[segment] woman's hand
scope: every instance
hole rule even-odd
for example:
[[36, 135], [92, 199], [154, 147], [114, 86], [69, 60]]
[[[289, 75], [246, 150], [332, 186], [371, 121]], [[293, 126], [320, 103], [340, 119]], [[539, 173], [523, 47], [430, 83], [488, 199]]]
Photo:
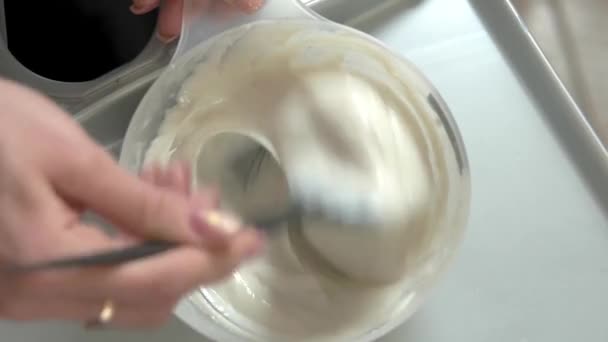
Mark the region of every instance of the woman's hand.
[[[112, 300], [115, 308], [112, 324], [122, 327], [143, 327], [160, 325], [169, 318], [177, 302], [186, 294], [200, 285], [213, 283], [229, 275], [240, 263], [258, 253], [263, 241], [255, 230], [241, 227], [237, 221], [218, 222], [214, 209], [217, 205], [217, 195], [190, 191], [189, 167], [178, 163], [165, 170], [155, 166], [144, 171], [140, 177], [133, 176], [118, 166], [113, 159], [102, 147], [95, 144], [72, 118], [52, 102], [31, 90], [0, 79], [0, 318], [14, 320], [58, 319], [85, 322], [96, 319], [105, 301]], [[44, 271], [27, 274], [3, 273], [3, 267], [18, 264], [25, 264], [115, 248], [150, 238], [182, 242], [183, 246], [159, 255], [117, 266]], [[84, 209], [93, 211], [117, 227], [120, 234], [113, 239], [91, 224], [80, 221]]]
[[[135, 14], [144, 14], [149, 12], [160, 6], [158, 29], [157, 35], [162, 42], [169, 42], [177, 38], [181, 31], [182, 16], [182, 12], [184, 0], [167, 0], [163, 1], [162, 6], [160, 0], [134, 0], [130, 10]], [[209, 6], [221, 6], [221, 10], [229, 9], [231, 8], [249, 13], [254, 12], [263, 6], [264, 0], [191, 0], [195, 8], [202, 11], [209, 10]]]

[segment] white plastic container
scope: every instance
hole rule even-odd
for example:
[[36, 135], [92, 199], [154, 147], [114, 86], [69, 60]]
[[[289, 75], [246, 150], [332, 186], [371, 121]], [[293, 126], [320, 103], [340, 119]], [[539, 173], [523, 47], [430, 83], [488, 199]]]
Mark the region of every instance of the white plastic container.
[[[204, 62], [210, 51], [236, 43], [236, 36], [254, 27], [267, 27], [280, 29], [281, 25], [296, 25], [303, 31], [316, 32], [320, 31], [352, 37], [369, 46], [388, 59], [398, 72], [394, 77], [405, 81], [408, 88], [425, 109], [425, 115], [434, 116], [437, 132], [445, 137], [443, 160], [449, 177], [445, 195], [447, 199], [438, 233], [425, 265], [413, 271], [413, 280], [404, 286], [400, 300], [394, 303], [394, 307], [370, 326], [362, 326], [356, 334], [333, 339], [340, 341], [373, 341], [384, 335], [408, 319], [420, 305], [451, 259], [461, 242], [469, 210], [470, 192], [469, 169], [465, 150], [456, 124], [434, 87], [419, 73], [415, 67], [395, 54], [375, 38], [351, 28], [324, 20], [306, 9], [298, 1], [270, 0], [264, 9], [253, 16], [237, 15], [233, 18], [221, 20], [211, 16], [191, 18], [184, 24], [184, 32], [172, 62], [151, 87], [142, 100], [129, 126], [120, 155], [120, 164], [133, 172], [138, 172], [143, 164], [145, 153], [155, 137], [167, 110], [174, 106], [181, 86], [199, 63]], [[214, 306], [213, 295], [201, 288], [179, 304], [176, 315], [197, 331], [213, 340], [222, 341], [284, 341], [286, 336], [260, 334], [248, 323]], [[262, 51], [250, 51], [255, 54]]]

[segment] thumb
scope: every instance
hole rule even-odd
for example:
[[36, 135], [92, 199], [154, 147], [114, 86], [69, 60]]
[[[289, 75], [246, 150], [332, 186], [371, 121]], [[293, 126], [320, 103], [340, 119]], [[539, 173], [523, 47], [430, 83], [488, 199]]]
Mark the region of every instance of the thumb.
[[69, 177], [61, 177], [55, 185], [61, 195], [77, 201], [85, 207], [92, 210], [116, 226], [137, 236], [152, 239], [181, 242], [200, 243], [203, 239], [197, 229], [193, 229], [190, 224], [192, 216], [203, 214], [208, 208], [203, 201], [192, 201], [189, 196], [175, 191], [146, 182], [122, 168], [104, 151], [99, 148], [96, 158], [87, 158], [92, 161], [78, 167], [78, 173], [73, 170], [68, 170]]

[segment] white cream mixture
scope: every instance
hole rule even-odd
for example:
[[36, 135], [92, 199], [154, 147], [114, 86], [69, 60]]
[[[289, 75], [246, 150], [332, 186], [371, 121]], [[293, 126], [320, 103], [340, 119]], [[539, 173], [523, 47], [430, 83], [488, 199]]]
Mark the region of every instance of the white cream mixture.
[[[383, 225], [333, 227], [334, 223], [312, 219], [304, 220], [304, 234], [322, 256], [342, 271], [357, 279], [383, 281], [386, 285], [364, 288], [328, 279], [312, 270], [292, 248], [285, 229], [272, 236], [266, 254], [237, 270], [231, 279], [205, 290], [207, 298], [230, 318], [258, 333], [267, 332], [267, 340], [353, 340], [354, 335], [376, 327], [416, 293], [407, 293], [432, 267], [426, 262], [436, 252], [434, 244], [443, 205], [442, 193], [446, 180], [443, 169], [443, 139], [435, 130], [437, 122], [430, 118], [422, 97], [395, 77], [397, 72], [378, 49], [349, 35], [305, 31], [286, 25], [282, 30], [259, 28], [239, 33], [234, 42], [221, 44], [196, 69], [181, 89], [176, 106], [168, 111], [158, 135], [147, 152], [146, 161], [163, 161], [186, 158], [194, 161], [198, 184], [221, 183], [225, 199], [222, 206], [247, 214], [277, 211], [286, 203], [285, 184], [270, 163], [262, 163], [253, 185], [244, 191], [242, 175], [229, 167], [246, 148], [246, 141], [229, 140], [222, 132], [237, 132], [255, 138], [270, 150], [287, 175], [291, 186], [311, 202], [324, 201], [326, 206], [352, 210], [348, 217], [355, 218], [361, 213], [351, 201], [365, 193], [369, 202], [365, 215], [380, 215]], [[226, 137], [222, 145], [217, 136]]]

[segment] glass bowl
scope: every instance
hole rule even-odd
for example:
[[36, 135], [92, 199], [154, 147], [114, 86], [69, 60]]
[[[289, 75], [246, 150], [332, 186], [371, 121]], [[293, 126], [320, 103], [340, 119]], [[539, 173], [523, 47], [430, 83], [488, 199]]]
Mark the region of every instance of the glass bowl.
[[[239, 50], [238, 46], [251, 30], [282, 30], [287, 27], [303, 35], [310, 33], [331, 36], [339, 35], [350, 40], [350, 45], [336, 45], [329, 49], [353, 49], [352, 68], [371, 77], [379, 77], [377, 65], [369, 61], [357, 51], [357, 46], [364, 46], [370, 54], [381, 57], [390, 67], [390, 72], [385, 72], [386, 81], [404, 89], [404, 95], [418, 115], [425, 116], [428, 128], [436, 137], [437, 146], [428, 150], [445, 176], [441, 181], [441, 208], [435, 220], [432, 241], [424, 252], [419, 265], [408, 272], [408, 280], [400, 285], [398, 300], [381, 315], [352, 331], [346, 336], [331, 337], [331, 341], [373, 341], [386, 334], [407, 320], [420, 306], [433, 286], [438, 281], [462, 242], [469, 211], [470, 193], [470, 175], [465, 148], [456, 124], [441, 96], [417, 68], [373, 37], [351, 28], [331, 22], [311, 19], [280, 19], [258, 21], [233, 28], [209, 39], [178, 58], [164, 71], [144, 96], [129, 125], [120, 155], [120, 165], [137, 174], [144, 164], [146, 151], [156, 136], [167, 111], [183, 101], [180, 97], [180, 88], [198, 65], [208, 60], [213, 52], [220, 50], [226, 55]], [[197, 331], [213, 340], [222, 341], [283, 341], [291, 338], [270, 332], [262, 332], [244, 317], [225, 306], [211, 288], [200, 288], [181, 301], [176, 310], [176, 315]], [[282, 47], [271, 42], [252, 47], [247, 53], [260, 57]], [[319, 58], [319, 50], [315, 48], [315, 40], [308, 40], [310, 55], [302, 58]]]

